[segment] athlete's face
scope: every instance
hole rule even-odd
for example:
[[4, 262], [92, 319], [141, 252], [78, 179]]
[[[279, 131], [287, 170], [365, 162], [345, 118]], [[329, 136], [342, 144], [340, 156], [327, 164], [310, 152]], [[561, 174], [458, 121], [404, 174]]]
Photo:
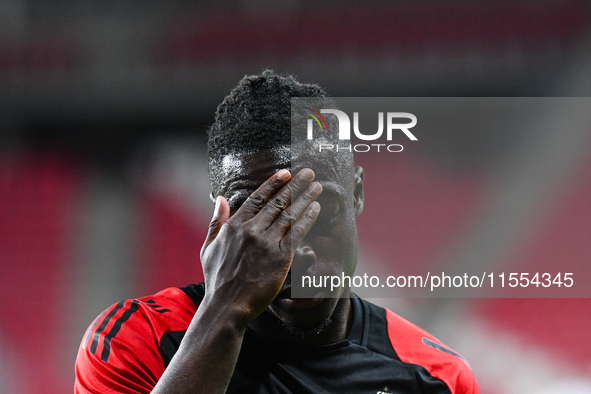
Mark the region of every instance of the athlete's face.
[[[294, 175], [303, 168], [311, 168], [315, 173], [315, 178], [323, 187], [322, 193], [317, 200], [321, 207], [320, 213], [314, 225], [302, 242], [297, 246], [292, 264], [292, 271], [305, 275], [314, 276], [339, 275], [352, 275], [356, 267], [358, 245], [355, 218], [363, 209], [362, 168], [339, 165], [328, 157], [322, 158], [301, 154], [291, 158], [289, 150], [278, 150], [232, 155], [224, 160], [225, 183], [220, 185], [221, 193], [227, 198], [233, 215], [245, 200], [266, 180], [281, 169], [288, 168]], [[276, 316], [288, 327], [300, 332], [320, 328], [332, 314], [342, 293], [349, 290], [341, 289], [330, 297], [325, 294], [310, 294], [311, 299], [291, 298], [291, 271], [279, 294], [269, 307], [267, 311]]]

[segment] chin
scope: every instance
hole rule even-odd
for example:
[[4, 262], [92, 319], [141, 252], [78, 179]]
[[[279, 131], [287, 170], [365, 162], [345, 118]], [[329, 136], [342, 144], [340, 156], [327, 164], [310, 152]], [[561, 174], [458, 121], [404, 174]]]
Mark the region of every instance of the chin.
[[327, 329], [332, 321], [332, 317], [339, 299], [337, 298], [284, 298], [276, 299], [269, 307], [269, 312], [277, 318], [283, 327], [287, 328], [290, 333], [304, 336], [309, 333], [319, 333]]

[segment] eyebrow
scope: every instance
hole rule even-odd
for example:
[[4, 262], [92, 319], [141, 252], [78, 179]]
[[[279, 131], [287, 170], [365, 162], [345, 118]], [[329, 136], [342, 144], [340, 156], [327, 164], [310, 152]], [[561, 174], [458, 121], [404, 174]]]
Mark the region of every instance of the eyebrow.
[[[251, 194], [257, 190], [260, 185], [255, 184], [253, 181], [245, 179], [243, 180], [237, 180], [230, 185], [225, 192], [231, 194], [228, 200], [231, 210], [235, 213], [246, 201]], [[324, 196], [337, 197], [345, 196], [346, 192], [345, 187], [339, 183], [331, 180], [320, 180], [316, 179], [315, 181], [319, 182], [322, 186]]]

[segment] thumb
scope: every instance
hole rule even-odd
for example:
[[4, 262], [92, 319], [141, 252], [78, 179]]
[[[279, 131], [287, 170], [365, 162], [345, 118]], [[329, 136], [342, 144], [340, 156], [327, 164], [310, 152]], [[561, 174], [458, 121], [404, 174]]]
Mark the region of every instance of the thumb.
[[229, 205], [226, 199], [222, 196], [218, 196], [216, 199], [214, 211], [213, 216], [210, 222], [207, 236], [201, 250], [201, 258], [205, 250], [215, 239], [220, 231], [222, 227], [230, 217], [230, 210]]

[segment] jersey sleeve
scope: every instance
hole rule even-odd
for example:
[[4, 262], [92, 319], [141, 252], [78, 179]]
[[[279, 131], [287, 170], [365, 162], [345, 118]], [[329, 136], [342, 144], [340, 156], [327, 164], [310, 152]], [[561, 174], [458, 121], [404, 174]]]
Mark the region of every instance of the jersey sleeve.
[[163, 291], [151, 297], [122, 301], [108, 308], [95, 319], [87, 330], [80, 345], [77, 357], [75, 370], [76, 374], [75, 394], [96, 394], [113, 393], [136, 394], [150, 393], [164, 372], [166, 366], [161, 353], [160, 340], [166, 332], [186, 330], [195, 311], [194, 305], [180, 289], [172, 288]]
[[480, 394], [479, 388], [474, 375], [467, 361], [459, 354], [447, 347], [436, 338], [424, 330], [397, 315], [387, 309], [388, 334], [395, 351], [402, 362], [423, 366], [433, 377], [445, 382], [452, 394]]

